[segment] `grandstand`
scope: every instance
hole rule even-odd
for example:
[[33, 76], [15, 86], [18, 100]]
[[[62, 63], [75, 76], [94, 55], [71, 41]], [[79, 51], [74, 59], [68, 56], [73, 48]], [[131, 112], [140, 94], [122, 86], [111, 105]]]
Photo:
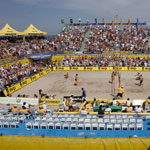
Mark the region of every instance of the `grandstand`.
[[[147, 149], [150, 147], [149, 143], [150, 133], [150, 97], [149, 93], [150, 87], [149, 83], [150, 59], [149, 54], [150, 50], [149, 35], [149, 31], [143, 26], [132, 26], [128, 23], [122, 30], [114, 25], [110, 26], [105, 24], [98, 25], [98, 24], [73, 24], [65, 26], [60, 33], [52, 39], [48, 39], [44, 37], [36, 37], [35, 35], [31, 37], [26, 37], [23, 42], [22, 39], [15, 37], [10, 38], [2, 37], [0, 41], [0, 48], [2, 53], [0, 63], [1, 63], [0, 88], [1, 92], [0, 103], [0, 144], [7, 149], [6, 143], [8, 140], [13, 149], [13, 144], [19, 141], [16, 145], [16, 149], [20, 149], [19, 144], [23, 144], [23, 149], [28, 148], [24, 145], [30, 145], [30, 149], [36, 149], [39, 141], [39, 146], [44, 145], [44, 149], [50, 148], [53, 149], [57, 146], [62, 149], [66, 149], [69, 143], [71, 149], [84, 149], [84, 147], [93, 147], [90, 149], [96, 149], [100, 148], [105, 149]], [[118, 88], [124, 86], [123, 99], [117, 96]], [[84, 99], [82, 88], [84, 88], [86, 92]], [[74, 84], [76, 80], [79, 80], [77, 85]], [[114, 72], [114, 76], [112, 81], [112, 72]], [[78, 79], [74, 77], [78, 73]], [[68, 73], [67, 77], [63, 77]], [[143, 78], [141, 80], [141, 73]]]

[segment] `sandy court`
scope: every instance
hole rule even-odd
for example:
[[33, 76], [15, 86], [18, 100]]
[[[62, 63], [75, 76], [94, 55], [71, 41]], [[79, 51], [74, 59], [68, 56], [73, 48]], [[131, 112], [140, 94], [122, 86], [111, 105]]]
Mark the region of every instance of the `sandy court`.
[[[39, 89], [42, 89], [44, 94], [45, 93], [49, 95], [56, 94], [56, 98], [63, 98], [63, 96], [74, 95], [79, 97], [82, 93], [81, 88], [84, 87], [87, 93], [87, 98], [92, 98], [96, 97], [97, 98], [101, 98], [112, 99], [112, 84], [110, 83], [111, 75], [112, 71], [69, 71], [69, 77], [68, 79], [64, 79], [64, 75], [67, 71], [53, 71], [45, 76], [30, 84], [21, 89], [14, 93], [13, 92], [13, 96], [17, 96], [19, 94], [25, 94], [30, 96], [28, 97], [33, 97], [34, 94], [38, 94]], [[121, 86], [123, 86], [125, 90], [125, 94], [124, 94], [123, 98], [140, 99], [144, 99], [150, 96], [150, 72], [141, 72], [143, 76], [144, 80], [144, 81], [142, 86], [138, 86], [139, 81], [134, 79], [137, 77], [135, 75], [139, 72], [131, 71], [122, 71], [121, 74]], [[74, 83], [75, 74], [78, 74], [79, 78], [79, 82], [78, 86], [75, 86]], [[116, 90], [118, 87], [118, 79], [116, 76], [115, 86]]]

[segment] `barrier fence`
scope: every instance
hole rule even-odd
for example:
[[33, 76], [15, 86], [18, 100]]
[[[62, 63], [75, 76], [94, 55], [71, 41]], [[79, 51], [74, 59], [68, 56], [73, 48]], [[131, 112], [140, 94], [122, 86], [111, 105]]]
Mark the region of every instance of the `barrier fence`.
[[5, 95], [6, 96], [13, 93], [27, 85], [40, 78], [50, 72], [51, 72], [51, 69], [49, 68], [43, 71], [28, 78], [22, 81], [21, 82], [14, 85], [3, 91]]
[[126, 138], [86, 138], [88, 137], [83, 138], [63, 137], [47, 137], [41, 136], [43, 137], [37, 136], [2, 136], [1, 135], [0, 140], [1, 149], [6, 150], [21, 150], [47, 150], [49, 149], [54, 150], [52, 149], [59, 150], [89, 150], [87, 149], [94, 150], [99, 150], [97, 149], [104, 150], [129, 150], [127, 149], [136, 150], [149, 150], [150, 148], [150, 138], [143, 137], [141, 138], [130, 138], [132, 137]]
[[[53, 67], [53, 71], [113, 71], [114, 69], [114, 67]], [[150, 71], [150, 67], [119, 67], [119, 71]]]

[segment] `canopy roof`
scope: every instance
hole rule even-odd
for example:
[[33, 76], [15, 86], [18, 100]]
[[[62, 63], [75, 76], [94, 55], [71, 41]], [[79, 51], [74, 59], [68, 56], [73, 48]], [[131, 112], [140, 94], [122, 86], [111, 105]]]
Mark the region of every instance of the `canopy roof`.
[[0, 36], [14, 35], [22, 35], [22, 33], [18, 31], [17, 31], [7, 24], [0, 30]]
[[47, 33], [42, 31], [41, 31], [31, 24], [30, 24], [28, 28], [21, 33], [24, 35], [47, 35]]

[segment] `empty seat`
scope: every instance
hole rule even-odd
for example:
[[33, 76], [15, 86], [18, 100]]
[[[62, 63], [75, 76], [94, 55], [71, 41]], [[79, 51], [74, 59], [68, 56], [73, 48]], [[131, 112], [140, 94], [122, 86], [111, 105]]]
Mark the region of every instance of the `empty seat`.
[[59, 118], [56, 118], [52, 121], [55, 123], [56, 123], [60, 122]]
[[98, 118], [97, 123], [103, 123], [103, 118]]
[[116, 119], [122, 119], [122, 116], [120, 115], [116, 115]]
[[129, 130], [135, 130], [135, 124], [129, 124]]
[[99, 129], [101, 130], [105, 130], [105, 125], [106, 124], [102, 123], [100, 124], [99, 125]]
[[66, 122], [71, 123], [72, 122], [72, 118], [66, 118]]
[[114, 130], [121, 130], [121, 125], [119, 124], [114, 124]]
[[56, 123], [55, 125], [55, 129], [61, 129], [61, 123]]
[[78, 118], [73, 118], [72, 121], [74, 123], [78, 123]]
[[114, 126], [113, 128], [113, 124], [107, 124], [106, 126], [107, 130], [113, 130]]
[[129, 123], [129, 119], [123, 119], [123, 123], [129, 124], [127, 123]]
[[117, 117], [114, 115], [110, 115], [109, 119], [110, 118], [111, 119], [115, 119]]
[[32, 122], [27, 122], [26, 124], [26, 128], [32, 128]]
[[80, 123], [77, 125], [78, 129], [79, 130], [84, 130], [84, 124], [82, 123]]
[[34, 129], [38, 129], [40, 126], [39, 122], [36, 121], [35, 123], [34, 121], [32, 125]]
[[109, 123], [111, 121], [108, 119], [104, 119], [104, 123]]
[[86, 119], [85, 118], [84, 123], [90, 123], [92, 121], [90, 119]]
[[139, 130], [143, 130], [143, 124], [139, 123], [136, 124], [136, 129]]
[[97, 119], [91, 119], [91, 123], [97, 123]]
[[99, 128], [99, 127], [98, 123], [93, 123], [92, 126], [92, 130], [98, 130]]
[[41, 121], [41, 118], [39, 116], [35, 118], [35, 121]]
[[130, 119], [130, 123], [136, 123], [136, 119], [132, 118], [134, 119]]
[[70, 129], [72, 130], [76, 130], [77, 128], [77, 124], [73, 123], [70, 124]]
[[143, 119], [137, 119], [137, 124], [143, 124]]
[[89, 123], [85, 123], [84, 127], [85, 125], [85, 130], [91, 130], [91, 124]]
[[9, 122], [8, 121], [4, 121], [3, 124], [4, 129], [5, 128], [9, 128]]
[[10, 122], [10, 128], [15, 128], [19, 127], [19, 126], [18, 122]]
[[92, 117], [92, 115], [87, 115], [87, 119], [91, 119]]
[[103, 119], [109, 119], [109, 115], [104, 115]]
[[127, 123], [123, 123], [122, 126], [122, 130], [128, 130], [128, 124]]
[[43, 129], [47, 129], [47, 123], [45, 122], [41, 122], [40, 124], [40, 128]]
[[66, 118], [60, 118], [60, 122], [65, 122], [66, 120]]
[[117, 119], [117, 121], [116, 119], [117, 123], [121, 124], [122, 122], [123, 124], [123, 120], [121, 119]]
[[77, 121], [80, 123], [84, 123], [84, 118], [81, 118]]
[[69, 127], [69, 123], [64, 123], [62, 126], [63, 129], [67, 129], [68, 131]]
[[54, 123], [53, 122], [49, 122], [47, 126], [48, 126], [48, 129], [54, 129]]
[[110, 119], [110, 122], [115, 124], [116, 123], [116, 119]]
[[129, 120], [130, 119], [134, 118], [134, 116], [130, 115], [128, 115]]

